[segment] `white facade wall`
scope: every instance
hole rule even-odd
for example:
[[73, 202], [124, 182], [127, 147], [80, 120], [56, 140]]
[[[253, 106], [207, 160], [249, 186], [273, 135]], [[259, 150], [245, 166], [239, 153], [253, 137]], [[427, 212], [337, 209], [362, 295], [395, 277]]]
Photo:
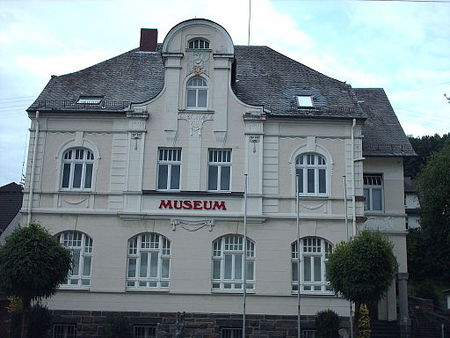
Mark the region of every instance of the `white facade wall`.
[[[248, 314], [297, 314], [297, 296], [291, 292], [291, 244], [297, 237], [295, 202], [295, 157], [303, 153], [318, 153], [325, 157], [327, 165], [327, 194], [323, 197], [301, 197], [300, 212], [301, 237], [311, 236], [323, 238], [335, 245], [346, 239], [343, 176], [347, 177], [348, 213], [350, 220], [350, 236], [353, 226], [363, 229], [364, 203], [360, 198], [363, 194], [363, 173], [382, 173], [384, 181], [384, 212], [367, 215], [366, 227], [386, 232], [394, 244], [400, 272], [406, 272], [402, 161], [397, 158], [369, 158], [363, 161], [352, 161], [363, 157], [360, 121], [352, 131], [352, 120], [300, 120], [266, 119], [261, 107], [253, 107], [239, 101], [231, 90], [230, 83], [233, 46], [228, 34], [211, 24], [198, 26], [183, 26], [169, 33], [162, 48], [165, 61], [165, 87], [155, 99], [133, 107], [134, 111], [120, 117], [106, 114], [76, 115], [42, 114], [38, 121], [33, 118], [29, 159], [33, 148], [36, 123], [40, 126], [34, 175], [31, 179], [31, 159], [28, 163], [23, 211], [28, 210], [30, 183], [33, 179], [34, 192], [31, 219], [43, 224], [54, 234], [69, 230], [83, 231], [93, 239], [92, 279], [90, 289], [85, 291], [62, 290], [48, 302], [52, 309], [131, 311], [237, 313], [241, 312], [241, 295], [212, 291], [212, 242], [224, 234], [243, 234], [245, 172], [248, 176], [248, 235], [255, 243], [256, 284], [248, 299]], [[127, 240], [142, 232], [156, 232], [171, 240], [170, 286], [168, 290], [145, 292], [126, 290]], [[71, 147], [86, 147], [95, 154], [92, 192], [64, 191], [61, 187], [62, 153]], [[181, 187], [182, 194], [157, 192], [157, 159], [159, 146], [182, 148]], [[207, 194], [208, 152], [212, 147], [232, 149], [231, 191], [239, 194]], [[196, 56], [201, 59], [201, 74], [208, 81], [208, 106], [206, 110], [192, 111], [186, 109], [186, 82], [194, 75], [192, 69]], [[333, 294], [306, 294], [302, 300], [302, 314], [314, 315], [320, 310], [331, 308], [343, 316], [348, 316], [348, 303]], [[159, 208], [161, 199], [225, 201], [227, 210], [171, 210]], [[196, 55], [183, 49], [187, 40], [196, 36], [207, 38], [216, 49]], [[394, 285], [379, 308], [380, 319], [395, 319], [397, 313]], [[179, 225], [173, 228], [175, 222], [203, 221], [207, 225], [195, 231], [189, 231]]]

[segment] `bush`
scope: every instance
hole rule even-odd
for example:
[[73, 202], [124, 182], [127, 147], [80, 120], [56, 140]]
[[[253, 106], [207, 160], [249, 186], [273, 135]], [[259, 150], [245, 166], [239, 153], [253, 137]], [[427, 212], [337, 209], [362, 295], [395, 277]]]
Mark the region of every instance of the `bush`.
[[115, 338], [119, 337], [124, 338], [132, 338], [131, 330], [131, 326], [127, 318], [122, 316], [114, 315], [108, 315], [106, 318], [104, 337], [109, 338]]
[[[46, 307], [39, 304], [36, 304], [31, 307], [29, 311], [28, 330], [27, 338], [41, 338], [48, 337], [48, 333], [51, 327], [52, 323], [52, 317], [49, 311]], [[21, 323], [22, 313], [23, 309], [19, 306], [11, 312], [11, 329], [10, 334], [12, 338], [19, 338], [21, 335]]]
[[329, 309], [327, 310], [321, 311], [317, 313], [315, 321], [315, 325], [317, 330], [317, 338], [338, 338], [339, 336], [338, 332], [340, 324], [340, 320], [338, 314]]
[[416, 284], [413, 288], [413, 295], [417, 297], [426, 299], [430, 299], [432, 300], [434, 305], [439, 306], [440, 304], [440, 296], [439, 292], [437, 288], [432, 282], [427, 280], [418, 284]]

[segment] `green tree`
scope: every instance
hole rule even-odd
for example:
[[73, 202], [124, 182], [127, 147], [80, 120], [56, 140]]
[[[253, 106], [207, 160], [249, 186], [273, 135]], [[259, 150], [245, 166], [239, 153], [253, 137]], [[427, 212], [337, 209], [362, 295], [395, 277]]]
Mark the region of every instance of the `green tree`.
[[428, 267], [428, 273], [433, 276], [439, 276], [438, 278], [442, 280], [450, 280], [450, 182], [450, 144], [447, 144], [438, 152], [432, 155], [419, 175], [419, 198], [421, 206], [421, 224], [423, 236], [421, 245], [427, 247], [427, 261], [425, 262]]
[[343, 297], [355, 303], [358, 310], [360, 304], [374, 304], [380, 300], [392, 282], [394, 278], [397, 268], [397, 263], [393, 251], [393, 245], [381, 234], [377, 232], [364, 231], [347, 242], [342, 242], [337, 245], [333, 252], [329, 254], [327, 265], [327, 277], [335, 291], [341, 293]]
[[6, 240], [4, 246], [0, 248], [0, 287], [6, 295], [20, 298], [23, 304], [22, 327], [21, 338], [28, 337], [28, 314], [32, 301], [47, 298], [54, 294], [59, 284], [64, 282], [71, 266], [71, 256], [69, 251], [63, 247], [52, 237], [48, 231], [38, 224], [33, 223], [28, 226], [16, 229]]
[[405, 177], [410, 177], [415, 178], [421, 170], [426, 164], [429, 156], [435, 152], [439, 151], [446, 145], [450, 144], [450, 132], [441, 136], [437, 134], [432, 136], [414, 137], [409, 137], [409, 140], [417, 155], [418, 156], [412, 157], [408, 157], [404, 159], [404, 173]]

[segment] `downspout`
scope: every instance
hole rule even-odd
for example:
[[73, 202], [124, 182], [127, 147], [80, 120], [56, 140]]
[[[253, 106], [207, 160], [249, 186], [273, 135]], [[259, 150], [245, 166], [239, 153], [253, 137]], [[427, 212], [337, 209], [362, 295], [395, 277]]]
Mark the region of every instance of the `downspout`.
[[351, 152], [352, 163], [351, 165], [352, 187], [352, 235], [355, 236], [356, 234], [356, 197], [355, 199], [356, 191], [355, 170], [355, 149], [354, 131], [356, 124], [356, 119], [353, 119], [351, 131], [351, 147], [352, 145]]
[[38, 122], [39, 115], [39, 111], [36, 111], [35, 120], [35, 131], [33, 148], [32, 161], [31, 175], [30, 180], [30, 186], [28, 202], [28, 207], [27, 224], [28, 226], [31, 222], [32, 205], [33, 197], [34, 183], [35, 167], [37, 148], [39, 133], [39, 120]]

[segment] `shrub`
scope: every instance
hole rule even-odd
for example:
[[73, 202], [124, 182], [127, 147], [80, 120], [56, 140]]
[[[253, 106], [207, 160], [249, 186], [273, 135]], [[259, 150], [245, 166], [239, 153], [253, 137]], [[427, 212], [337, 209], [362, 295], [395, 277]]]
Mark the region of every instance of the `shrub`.
[[315, 325], [317, 330], [317, 338], [338, 338], [339, 336], [338, 332], [340, 324], [339, 316], [332, 310], [328, 309], [328, 310], [321, 311], [317, 313], [315, 321]]
[[109, 338], [115, 338], [119, 337], [124, 338], [131, 338], [132, 336], [131, 330], [131, 326], [127, 318], [122, 316], [116, 315], [107, 315], [106, 319], [104, 337]]

